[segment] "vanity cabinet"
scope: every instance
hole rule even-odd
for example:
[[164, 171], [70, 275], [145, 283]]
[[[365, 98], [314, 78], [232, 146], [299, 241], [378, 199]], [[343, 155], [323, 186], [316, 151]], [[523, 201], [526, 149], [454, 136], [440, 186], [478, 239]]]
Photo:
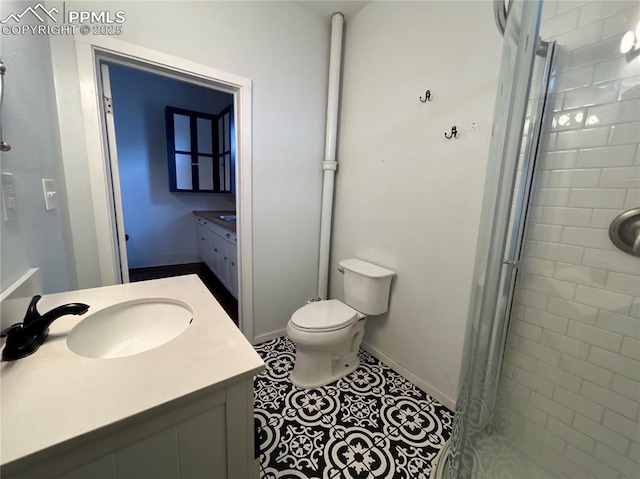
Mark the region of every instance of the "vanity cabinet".
[[249, 378], [190, 401], [180, 400], [160, 408], [161, 412], [145, 412], [140, 418], [109, 427], [97, 432], [83, 440], [74, 440], [73, 444], [57, 446], [54, 454], [37, 461], [22, 461], [23, 465], [2, 468], [2, 479], [138, 479], [147, 478], [184, 479], [257, 479], [259, 466], [254, 458], [253, 401], [253, 379]]
[[[0, 477], [9, 479], [258, 479], [259, 464], [255, 456], [255, 432], [253, 406], [253, 377], [264, 369], [264, 362], [196, 275], [180, 276], [48, 295], [44, 295], [38, 305], [45, 311], [79, 300], [91, 306], [86, 316], [64, 315], [51, 323], [49, 337], [36, 353], [17, 361], [0, 363], [1, 398], [0, 405]], [[110, 359], [83, 356], [71, 350], [66, 341], [76, 326], [97, 312], [122, 304], [155, 302], [158, 298], [188, 307], [192, 316], [189, 326], [180, 334], [160, 345], [144, 351]], [[143, 310], [133, 310], [131, 321], [140, 320], [148, 324], [155, 319]], [[165, 329], [158, 323], [148, 332], [160, 335]], [[145, 341], [145, 335], [136, 334], [134, 341]]]
[[197, 216], [197, 231], [198, 253], [200, 257], [232, 295], [237, 298], [238, 294], [237, 255], [237, 237], [235, 232], [201, 216]]

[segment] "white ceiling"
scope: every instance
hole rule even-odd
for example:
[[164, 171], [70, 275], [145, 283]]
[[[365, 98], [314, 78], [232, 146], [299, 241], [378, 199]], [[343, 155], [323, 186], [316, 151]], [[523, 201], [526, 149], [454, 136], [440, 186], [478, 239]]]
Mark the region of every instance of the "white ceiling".
[[329, 17], [334, 13], [339, 12], [343, 13], [347, 21], [350, 19], [372, 1], [366, 0], [345, 0], [341, 1], [327, 0], [298, 0], [293, 2], [323, 17]]

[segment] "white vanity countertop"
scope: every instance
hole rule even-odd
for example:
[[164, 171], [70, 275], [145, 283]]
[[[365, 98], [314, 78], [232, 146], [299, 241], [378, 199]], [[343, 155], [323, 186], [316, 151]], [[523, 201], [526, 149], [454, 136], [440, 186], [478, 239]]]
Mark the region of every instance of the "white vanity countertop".
[[[83, 302], [91, 307], [84, 316], [64, 316], [51, 323], [49, 336], [35, 353], [20, 360], [1, 363], [1, 465], [7, 464], [135, 416], [187, 396], [195, 398], [252, 376], [264, 369], [263, 361], [195, 274], [191, 275], [42, 296], [38, 306], [40, 314], [68, 302]], [[149, 297], [176, 299], [188, 304], [193, 312], [194, 320], [180, 336], [152, 350], [126, 357], [110, 359], [90, 359], [75, 354], [66, 345], [66, 336], [73, 327], [92, 313], [115, 303]]]

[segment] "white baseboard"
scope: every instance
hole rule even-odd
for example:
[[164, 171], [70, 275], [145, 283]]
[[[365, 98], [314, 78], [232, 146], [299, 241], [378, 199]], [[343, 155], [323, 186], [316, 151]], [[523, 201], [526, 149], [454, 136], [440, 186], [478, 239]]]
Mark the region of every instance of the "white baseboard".
[[254, 337], [253, 344], [258, 344], [274, 339], [282, 337], [286, 335], [286, 329], [282, 329], [280, 330], [279, 330], [264, 334], [260, 335]]
[[361, 346], [364, 349], [377, 359], [411, 382], [425, 392], [452, 411], [455, 411], [455, 400], [447, 396], [424, 381], [391, 358], [374, 347], [363, 342]]
[[197, 263], [202, 261], [196, 252], [192, 253], [169, 253], [156, 255], [138, 256], [131, 256], [129, 264], [130, 269], [141, 268], [163, 266]]

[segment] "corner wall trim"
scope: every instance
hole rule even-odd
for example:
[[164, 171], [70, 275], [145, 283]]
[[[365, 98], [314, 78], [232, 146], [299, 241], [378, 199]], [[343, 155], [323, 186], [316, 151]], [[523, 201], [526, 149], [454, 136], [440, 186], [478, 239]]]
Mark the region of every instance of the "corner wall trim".
[[452, 411], [454, 411], [456, 401], [452, 398], [448, 397], [438, 390], [434, 388], [429, 384], [421, 379], [394, 360], [369, 344], [363, 342], [361, 346], [364, 349], [377, 359], [387, 365], [392, 369], [415, 385]]

